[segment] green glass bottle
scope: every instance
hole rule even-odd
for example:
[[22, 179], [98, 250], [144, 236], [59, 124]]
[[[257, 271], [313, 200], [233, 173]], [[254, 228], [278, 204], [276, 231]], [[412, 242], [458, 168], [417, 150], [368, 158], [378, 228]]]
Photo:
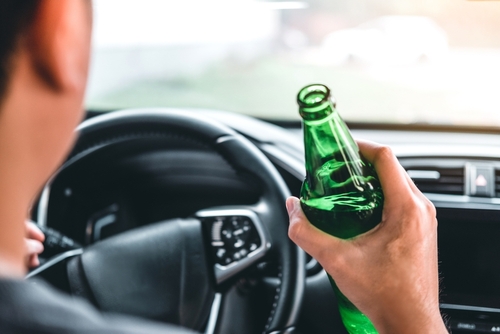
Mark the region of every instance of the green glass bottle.
[[[345, 123], [340, 116], [332, 99], [328, 87], [318, 84], [305, 86], [298, 94], [299, 113], [303, 119], [303, 127], [305, 150], [306, 176], [301, 189], [301, 205], [305, 214], [312, 224], [324, 231], [339, 238], [347, 239], [368, 231], [381, 222], [383, 203], [383, 195], [378, 178], [372, 166], [363, 160], [359, 152], [359, 148], [353, 139]], [[344, 325], [350, 334], [371, 334], [377, 332], [370, 320], [355, 307], [340, 291], [330, 276], [329, 277], [338, 300], [339, 309]]]

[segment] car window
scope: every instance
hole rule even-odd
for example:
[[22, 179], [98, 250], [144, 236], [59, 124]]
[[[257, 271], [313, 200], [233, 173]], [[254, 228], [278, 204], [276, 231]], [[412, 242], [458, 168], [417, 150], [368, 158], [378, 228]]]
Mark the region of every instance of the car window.
[[422, 123], [426, 124], [500, 126], [500, 103], [497, 97], [500, 84], [500, 2], [489, 1], [441, 0], [344, 0], [277, 1], [233, 0], [96, 0], [93, 59], [86, 102], [87, 108], [97, 110], [152, 106], [201, 108], [225, 110], [273, 120], [298, 120], [295, 97], [299, 89], [306, 84], [319, 82], [330, 86], [343, 116], [349, 121], [405, 124]]

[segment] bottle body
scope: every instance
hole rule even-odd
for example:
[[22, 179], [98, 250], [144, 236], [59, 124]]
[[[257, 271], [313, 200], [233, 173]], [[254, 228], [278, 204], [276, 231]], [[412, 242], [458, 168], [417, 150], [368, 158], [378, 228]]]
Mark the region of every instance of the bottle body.
[[347, 239], [366, 232], [370, 230], [380, 223], [382, 214], [382, 207], [377, 207], [369, 210], [351, 211], [339, 211], [331, 210], [329, 211], [316, 208], [307, 204], [307, 202], [301, 201], [301, 207], [309, 221], [316, 227], [325, 232], [340, 238]]
[[[310, 85], [299, 92], [298, 101], [303, 122], [306, 168], [306, 176], [301, 191], [301, 205], [304, 212], [311, 223], [325, 232], [340, 238], [349, 239], [372, 229], [381, 221], [383, 205], [383, 196], [379, 181], [373, 167], [362, 159], [359, 150], [346, 125], [336, 110], [334, 104], [330, 99], [328, 87], [321, 85]], [[359, 311], [340, 291], [330, 277], [331, 282], [338, 299], [340, 313], [346, 329], [352, 334], [367, 334], [378, 333], [368, 318]]]

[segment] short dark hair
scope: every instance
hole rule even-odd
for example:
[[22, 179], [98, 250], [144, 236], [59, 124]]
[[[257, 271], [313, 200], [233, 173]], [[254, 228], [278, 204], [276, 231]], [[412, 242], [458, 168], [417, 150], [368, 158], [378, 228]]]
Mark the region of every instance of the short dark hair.
[[29, 27], [33, 20], [40, 0], [0, 0], [0, 103], [4, 95], [9, 81], [11, 66], [11, 61], [13, 54], [16, 49], [17, 43], [21, 34]]

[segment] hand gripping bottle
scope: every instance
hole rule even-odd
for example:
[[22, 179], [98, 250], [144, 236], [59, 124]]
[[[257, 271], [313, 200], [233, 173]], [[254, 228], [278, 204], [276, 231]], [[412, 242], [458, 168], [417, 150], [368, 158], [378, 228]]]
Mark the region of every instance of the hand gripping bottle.
[[[304, 212], [311, 223], [323, 231], [340, 238], [348, 239], [368, 231], [380, 223], [383, 209], [383, 195], [377, 175], [373, 167], [362, 158], [357, 145], [336, 109], [328, 87], [318, 84], [305, 86], [299, 93], [297, 99], [299, 106], [299, 112], [303, 120], [303, 128], [305, 151], [306, 177], [301, 188], [301, 205]], [[377, 332], [370, 320], [355, 307], [340, 291], [331, 277], [330, 281], [338, 299], [339, 310], [344, 324], [350, 334], [369, 334]]]

